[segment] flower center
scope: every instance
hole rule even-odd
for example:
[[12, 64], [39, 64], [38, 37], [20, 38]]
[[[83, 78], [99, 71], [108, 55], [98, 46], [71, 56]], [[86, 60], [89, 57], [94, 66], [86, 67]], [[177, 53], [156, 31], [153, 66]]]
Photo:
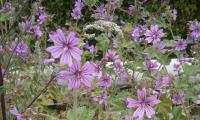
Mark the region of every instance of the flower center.
[[77, 70], [74, 74], [76, 78], [80, 78], [79, 79], [81, 78], [81, 73], [83, 73], [79, 70]]

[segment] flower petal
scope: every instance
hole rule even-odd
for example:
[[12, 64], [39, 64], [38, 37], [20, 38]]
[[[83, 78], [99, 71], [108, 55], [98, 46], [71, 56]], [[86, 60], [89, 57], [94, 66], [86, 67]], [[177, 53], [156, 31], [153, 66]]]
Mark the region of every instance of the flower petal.
[[61, 57], [60, 62], [61, 65], [69, 64], [67, 65], [71, 66], [72, 64], [72, 55], [71, 57], [70, 53], [66, 52], [64, 52]]
[[66, 42], [66, 39], [64, 34], [62, 30], [61, 29], [57, 29], [56, 33], [57, 31], [57, 37], [58, 37], [60, 41]]
[[145, 110], [144, 107], [141, 106], [137, 108], [133, 115], [135, 117], [137, 117], [138, 115], [139, 119], [142, 119], [144, 115]]
[[80, 61], [81, 59], [82, 52], [79, 48], [75, 47], [74, 47], [70, 49], [70, 52], [73, 57], [75, 60]]
[[82, 82], [83, 82], [85, 86], [90, 87], [91, 87], [92, 83], [93, 77], [92, 77], [88, 75], [84, 75], [83, 77], [82, 75]]
[[50, 52], [54, 59], [55, 58], [59, 58], [63, 51], [63, 48], [60, 46], [53, 46], [46, 48], [46, 51]]
[[58, 74], [57, 78], [60, 80], [65, 80], [69, 79], [73, 76], [71, 72], [66, 71], [62, 71]]
[[146, 114], [148, 118], [152, 118], [155, 114], [155, 112], [151, 106], [146, 106], [145, 108]]
[[94, 68], [92, 64], [90, 62], [86, 62], [84, 66], [82, 68], [82, 72], [85, 74], [92, 74], [94, 72]]
[[68, 84], [68, 88], [69, 90], [73, 89], [77, 89], [80, 88], [80, 80], [75, 80], [77, 79], [73, 80], [70, 80]]
[[80, 61], [74, 61], [71, 67], [70, 68], [71, 73], [72, 72], [77, 72], [75, 71], [80, 70]]
[[145, 100], [146, 98], [146, 89], [144, 88], [141, 89], [143, 90], [138, 89], [137, 91], [138, 99], [141, 100]]
[[57, 37], [57, 33], [52, 33], [54, 34], [49, 34], [49, 38], [56, 44], [61, 45], [65, 42], [61, 40], [60, 40], [58, 36]]
[[152, 106], [160, 103], [160, 100], [158, 100], [156, 95], [154, 95], [150, 97], [147, 97], [146, 102], [147, 100], [148, 104], [150, 104]]
[[127, 101], [127, 107], [129, 108], [136, 107], [140, 105], [139, 102], [131, 98], [127, 98], [126, 103]]

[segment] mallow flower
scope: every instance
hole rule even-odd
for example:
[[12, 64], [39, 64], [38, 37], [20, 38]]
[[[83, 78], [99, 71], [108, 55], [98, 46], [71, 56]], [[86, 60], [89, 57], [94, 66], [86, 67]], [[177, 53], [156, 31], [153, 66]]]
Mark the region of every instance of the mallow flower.
[[18, 55], [25, 56], [23, 57], [27, 56], [28, 52], [28, 45], [22, 40], [20, 40], [19, 43], [13, 42], [12, 45], [12, 49], [13, 49], [15, 54]]
[[100, 104], [106, 104], [108, 96], [108, 94], [104, 92], [102, 93], [98, 96], [94, 96], [92, 97], [94, 101], [99, 103]]
[[175, 50], [178, 51], [185, 50], [187, 46], [187, 44], [185, 40], [182, 39], [178, 40], [175, 44]]
[[90, 62], [85, 63], [81, 68], [80, 63], [80, 62], [75, 61], [70, 68], [69, 71], [61, 71], [58, 76], [58, 79], [61, 80], [68, 80], [68, 88], [69, 90], [74, 89], [79, 89], [81, 85], [82, 82], [85, 86], [89, 87], [93, 86], [92, 85], [93, 76], [92, 75], [94, 71], [93, 67]]
[[172, 100], [173, 104], [180, 105], [180, 104], [184, 104], [186, 99], [186, 94], [185, 94], [181, 92], [182, 93], [174, 93], [172, 96]]
[[5, 3], [2, 9], [3, 11], [3, 12], [7, 13], [11, 11], [12, 11], [12, 7], [11, 3]]
[[114, 49], [111, 49], [107, 50], [107, 51], [105, 55], [105, 58], [106, 60], [114, 62], [114, 61], [119, 60], [119, 56], [117, 55], [116, 51], [112, 50]]
[[191, 32], [190, 34], [192, 38], [197, 39], [199, 39], [200, 37], [200, 22], [195, 22], [191, 24], [189, 28]]
[[133, 99], [131, 98], [127, 98], [126, 103], [127, 103], [127, 107], [130, 108], [137, 107], [137, 108], [133, 115], [134, 117], [138, 117], [139, 119], [143, 119], [144, 115], [145, 111], [146, 112], [146, 116], [149, 118], [152, 118], [155, 114], [155, 112], [153, 108], [151, 108], [155, 105], [160, 103], [160, 101], [157, 97], [156, 95], [150, 96], [151, 97], [146, 97], [146, 89], [144, 88], [140, 89], [142, 90], [138, 89], [137, 92], [138, 100]]
[[17, 119], [18, 120], [24, 120], [26, 119], [22, 117], [24, 116], [20, 113], [18, 111], [16, 107], [13, 107], [10, 111], [10, 113], [16, 117]]
[[111, 86], [112, 84], [112, 80], [110, 76], [109, 75], [105, 75], [103, 76], [97, 81], [100, 85], [101, 86], [107, 88]]
[[152, 74], [156, 74], [158, 70], [159, 65], [156, 61], [154, 62], [150, 60], [148, 60], [147, 62], [146, 60], [145, 67], [146, 69], [150, 71], [151, 71]]
[[54, 46], [51, 46], [46, 49], [46, 51], [50, 52], [53, 58], [60, 58], [60, 64], [63, 65], [67, 64], [67, 65], [71, 66], [73, 60], [78, 61], [82, 60], [81, 59], [82, 52], [78, 47], [78, 43], [79, 45], [80, 39], [75, 35], [77, 34], [73, 32], [69, 32], [67, 36], [65, 36], [64, 32], [60, 29], [56, 29], [58, 30], [54, 33], [49, 35], [50, 39], [54, 42]]
[[161, 38], [166, 34], [163, 33], [163, 29], [159, 29], [158, 25], [151, 25], [149, 30], [146, 31], [144, 35], [146, 36], [146, 39], [148, 43], [155, 43], [159, 42]]

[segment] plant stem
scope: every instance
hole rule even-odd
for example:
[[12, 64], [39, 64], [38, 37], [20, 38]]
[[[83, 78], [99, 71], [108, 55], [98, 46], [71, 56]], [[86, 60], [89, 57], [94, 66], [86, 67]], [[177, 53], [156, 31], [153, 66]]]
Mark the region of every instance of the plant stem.
[[[1, 97], [1, 104], [2, 116], [3, 120], [6, 120], [6, 110], [5, 103], [5, 99], [4, 90], [1, 94], [0, 99]], [[2, 72], [1, 63], [0, 65], [0, 87], [3, 87], [3, 76]]]
[[73, 92], [73, 120], [78, 120], [78, 116], [77, 112], [78, 104], [77, 102], [78, 98], [78, 90], [74, 89]]

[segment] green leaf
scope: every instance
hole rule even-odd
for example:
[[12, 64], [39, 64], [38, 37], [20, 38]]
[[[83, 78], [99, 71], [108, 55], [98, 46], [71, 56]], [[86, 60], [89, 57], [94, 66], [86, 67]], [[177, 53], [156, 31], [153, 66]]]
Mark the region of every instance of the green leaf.
[[160, 104], [156, 106], [157, 111], [162, 114], [166, 114], [171, 111], [172, 107], [172, 101], [168, 98], [166, 96], [162, 96], [160, 97], [161, 103]]
[[[95, 110], [91, 110], [90, 108], [90, 110], [88, 109], [84, 106], [85, 107], [81, 107], [77, 109], [78, 111], [77, 110], [78, 117], [77, 115], [78, 120], [92, 120], [95, 114]], [[73, 109], [71, 109], [67, 111], [67, 120], [73, 120]]]

